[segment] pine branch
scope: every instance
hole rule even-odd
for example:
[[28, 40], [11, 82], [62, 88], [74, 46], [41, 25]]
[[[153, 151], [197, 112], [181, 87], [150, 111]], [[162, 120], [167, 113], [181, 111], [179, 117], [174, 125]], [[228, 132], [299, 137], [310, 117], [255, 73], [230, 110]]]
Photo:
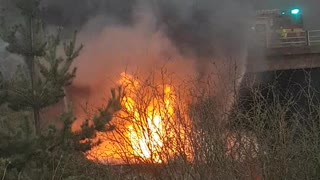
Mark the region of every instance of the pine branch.
[[[99, 113], [96, 117], [95, 115], [94, 119], [93, 119], [96, 130], [100, 131], [104, 131], [106, 130], [105, 128], [107, 124], [109, 124], [113, 117], [115, 113], [121, 110], [121, 101], [124, 96], [124, 93], [122, 88], [121, 86], [117, 88], [119, 89], [111, 89], [111, 97], [108, 102], [106, 107], [102, 109], [99, 109]], [[113, 128], [114, 127], [111, 127], [111, 131]]]

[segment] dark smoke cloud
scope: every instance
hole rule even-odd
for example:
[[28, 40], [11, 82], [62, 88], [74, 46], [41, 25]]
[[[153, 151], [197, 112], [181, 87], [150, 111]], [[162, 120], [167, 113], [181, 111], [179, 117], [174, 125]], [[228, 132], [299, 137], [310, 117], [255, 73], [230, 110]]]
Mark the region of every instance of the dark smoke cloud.
[[93, 18], [98, 15], [106, 16], [114, 19], [116, 23], [125, 24], [131, 24], [132, 22], [133, 7], [137, 0], [43, 0], [43, 5], [45, 9], [44, 15], [47, 21], [52, 24], [70, 27], [80, 27]]
[[[96, 63], [88, 55], [88, 59], [83, 60], [89, 49], [93, 52], [97, 51], [93, 47], [97, 46], [101, 49], [106, 48], [105, 42], [114, 49], [114, 45], [121, 43], [119, 50], [122, 54], [109, 53], [116, 59], [126, 53], [131, 52], [132, 47], [127, 47], [127, 45], [132, 43], [141, 44], [140, 48], [149, 47], [143, 42], [147, 43], [152, 40], [147, 38], [158, 37], [158, 33], [162, 37], [157, 39], [171, 45], [163, 49], [176, 49], [180, 53], [175, 56], [184, 56], [185, 59], [193, 59], [200, 73], [205, 73], [208, 61], [224, 61], [230, 58], [237, 61], [243, 66], [245, 59], [247, 30], [250, 22], [250, 5], [244, 0], [154, 0], [42, 0], [43, 10], [46, 21], [50, 24], [66, 26], [68, 28], [81, 30], [79, 39], [84, 43], [88, 45], [82, 57], [82, 64], [76, 64], [81, 66], [89, 61], [98, 68], [109, 66], [112, 67], [112, 63], [102, 60], [107, 58], [99, 57]], [[130, 36], [140, 36], [141, 32], [146, 34], [139, 40]], [[144, 21], [140, 18], [146, 16], [140, 14], [144, 14], [153, 20]], [[102, 50], [103, 57], [108, 57], [108, 54], [103, 54], [108, 50]], [[126, 39], [113, 36], [128, 36]], [[128, 42], [132, 39], [138, 42]], [[116, 34], [111, 37], [110, 34]], [[106, 71], [101, 69], [101, 72]]]
[[[81, 56], [77, 61], [77, 65], [79, 69], [77, 78], [73, 84], [83, 87], [88, 86], [92, 87], [85, 93], [88, 93], [89, 99], [97, 104], [103, 104], [99, 100], [103, 91], [109, 89], [107, 84], [104, 80], [108, 76], [117, 76], [127, 68], [134, 71], [135, 67], [148, 71], [153, 69], [155, 65], [171, 64], [171, 68], [167, 71], [174, 72], [184, 78], [188, 75], [199, 78], [208, 74], [212, 71], [223, 76], [222, 80], [215, 78], [217, 85], [223, 81], [225, 86], [229, 81], [227, 72], [231, 69], [235, 70], [228, 61], [231, 58], [239, 63], [243, 70], [245, 65], [246, 41], [247, 32], [250, 21], [250, 6], [245, 3], [240, 3], [235, 0], [226, 0], [222, 1], [216, 0], [140, 0], [129, 7], [133, 8], [131, 16], [132, 23], [112, 24], [109, 20], [113, 18], [104, 14], [98, 13], [96, 17], [91, 19], [83, 26], [79, 35], [86, 47]], [[216, 64], [216, 69], [207, 69], [212, 61]], [[220, 86], [221, 92], [227, 92], [223, 85]], [[175, 61], [175, 63], [168, 62], [167, 59]]]
[[[193, 54], [199, 56], [211, 56], [215, 47], [219, 44], [219, 47], [223, 46], [234, 50], [238, 48], [238, 44], [244, 40], [243, 36], [239, 36], [245, 28], [243, 26], [249, 11], [248, 7], [253, 6], [257, 9], [274, 8], [283, 8], [300, 7], [304, 10], [306, 26], [310, 29], [315, 29], [320, 26], [320, 21], [317, 20], [320, 15], [316, 8], [320, 5], [320, 1], [316, 0], [298, 0], [294, 2], [287, 0], [280, 1], [276, 0], [265, 1], [263, 0], [242, 0], [238, 1], [234, 0], [152, 0], [146, 1], [153, 9], [157, 16], [159, 23], [173, 43], [184, 53]], [[134, 20], [134, 10], [139, 0], [42, 0], [45, 10], [44, 15], [47, 21], [51, 24], [80, 29], [85, 24], [93, 18], [99, 15], [107, 17], [112, 20], [112, 24], [132, 25]], [[12, 7], [12, 1], [8, 0], [0, 0], [0, 5]]]
[[217, 0], [191, 0], [187, 1], [181, 0], [164, 0], [157, 3], [157, 14], [159, 18], [160, 24], [164, 25], [164, 30], [168, 36], [181, 51], [183, 53], [191, 53], [199, 57], [212, 57], [217, 51], [220, 52], [222, 50], [229, 52], [241, 51], [241, 45], [245, 44], [247, 28], [249, 24], [250, 16], [249, 12], [251, 12], [248, 4], [242, 4], [237, 1], [227, 0], [223, 1]]
[[163, 0], [145, 1], [145, 2], [133, 0], [46, 0], [44, 3], [46, 10], [45, 16], [49, 23], [65, 26], [80, 27], [91, 19], [98, 15], [107, 17], [113, 20], [113, 23], [119, 23], [125, 25], [132, 25], [134, 18], [134, 12], [138, 3], [148, 4], [154, 12], [160, 27], [165, 31], [167, 35], [180, 50], [184, 54], [207, 57], [212, 56], [214, 48], [219, 46], [226, 50], [231, 51], [238, 50], [240, 44], [245, 40], [244, 31], [248, 22], [243, 22], [248, 19], [248, 4], [242, 1], [228, 0], [221, 1], [217, 0]]
[[205, 74], [208, 62], [218, 60], [223, 61], [228, 58], [236, 61], [242, 65], [245, 60], [245, 54], [246, 48], [247, 32], [253, 11], [247, 0], [181, 0], [45, 0], [43, 4], [45, 8], [45, 15], [47, 22], [56, 25], [80, 29], [85, 28], [86, 34], [90, 36], [95, 35], [102, 31], [106, 28], [116, 26], [125, 26], [134, 27], [136, 22], [140, 21], [138, 14], [147, 11], [157, 21], [153, 31], [159, 31], [165, 35], [183, 56], [187, 58], [193, 57], [197, 61], [196, 65], [200, 74]]
[[[66, 26], [68, 25], [79, 26], [85, 23], [89, 19], [99, 14], [103, 14], [117, 19], [117, 23], [130, 24], [133, 22], [132, 16], [134, 7], [138, 0], [43, 0], [48, 8], [48, 20], [53, 23]], [[320, 11], [317, 10], [320, 5], [320, 0], [297, 0], [293, 2], [292, 0], [251, 0], [246, 0], [246, 2], [242, 1], [234, 1], [235, 4], [243, 4], [243, 3], [252, 5], [256, 9], [271, 9], [278, 8], [283, 9], [295, 7], [302, 7], [307, 28], [311, 29], [320, 28], [320, 21], [317, 20], [320, 15]], [[154, 4], [158, 4], [166, 9], [160, 8], [163, 12], [173, 10], [175, 9], [171, 7], [178, 7], [178, 13], [184, 13], [188, 12], [184, 8], [190, 9], [191, 0], [181, 0], [180, 2], [176, 0], [171, 1], [167, 0], [159, 1], [152, 0]], [[204, 4], [209, 5], [203, 8], [211, 9], [212, 14], [217, 10], [219, 11], [226, 10], [227, 13], [231, 9], [225, 9], [223, 4], [229, 3], [226, 1], [221, 0], [217, 1], [207, 1], [199, 0], [197, 1], [193, 1], [203, 6]], [[10, 0], [0, 0], [0, 4], [1, 2], [10, 2]], [[246, 13], [245, 9], [241, 13]], [[240, 13], [237, 9], [236, 12]]]
[[[88, 20], [98, 14], [104, 14], [112, 17], [118, 20], [117, 23], [132, 23], [132, 16], [134, 9], [134, 7], [138, 0], [42, 0], [43, 4], [47, 7], [47, 11], [46, 15], [48, 20], [52, 23], [67, 26], [81, 26]], [[246, 0], [245, 4], [250, 4], [256, 9], [270, 9], [277, 8], [284, 9], [294, 7], [298, 7], [302, 8], [307, 26], [311, 28], [320, 28], [320, 21], [317, 20], [320, 15], [320, 11], [317, 10], [320, 5], [320, 0], [298, 0], [294, 1], [290, 0], [250, 0]], [[180, 2], [176, 0], [171, 1], [165, 0], [163, 1], [157, 1], [164, 6], [169, 7], [163, 4], [176, 4], [174, 5], [184, 7], [179, 9], [180, 12], [186, 12], [186, 10], [181, 10], [190, 4], [191, 0], [181, 0]], [[208, 4], [207, 8], [212, 8], [212, 11], [216, 9], [223, 10], [224, 8], [220, 9], [220, 4], [224, 4], [228, 1], [219, 0], [221, 1], [207, 1], [199, 0], [197, 4]], [[16, 0], [0, 0], [0, 8], [9, 8], [11, 11], [14, 7], [13, 2]], [[239, 4], [244, 3], [244, 0], [240, 1], [234, 1], [234, 3]], [[152, 3], [157, 4], [156, 0], [150, 0]]]

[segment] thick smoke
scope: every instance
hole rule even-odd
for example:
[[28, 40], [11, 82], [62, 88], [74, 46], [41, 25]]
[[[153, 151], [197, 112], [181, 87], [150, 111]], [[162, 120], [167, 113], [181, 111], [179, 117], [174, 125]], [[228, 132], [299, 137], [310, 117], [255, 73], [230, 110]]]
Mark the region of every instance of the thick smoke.
[[47, 21], [52, 24], [60, 25], [64, 27], [75, 27], [79, 28], [86, 23], [96, 16], [99, 15], [113, 19], [113, 23], [121, 24], [124, 25], [128, 24], [132, 24], [133, 20], [133, 13], [136, 0], [43, 0], [43, 4], [45, 9], [45, 16]]
[[151, 71], [165, 65], [171, 71], [181, 77], [191, 76], [202, 79], [211, 72], [219, 74], [221, 78], [215, 77], [218, 88], [217, 93], [227, 92], [226, 85], [231, 78], [229, 73], [234, 70], [234, 66], [238, 66], [239, 73], [243, 73], [245, 69], [247, 28], [250, 22], [250, 16], [248, 7], [232, 0], [224, 1], [195, 0], [147, 1], [140, 0], [133, 4], [123, 4], [126, 8], [130, 7], [124, 19], [119, 18], [114, 14], [98, 13], [90, 18], [81, 28], [79, 39], [86, 46], [76, 64], [79, 70], [70, 94], [73, 99], [78, 111], [82, 111], [78, 105], [88, 101], [90, 107], [98, 107], [104, 105], [110, 88], [114, 86], [113, 82], [117, 80], [121, 72], [126, 71], [133, 73], [138, 70], [146, 72]]
[[[137, 7], [143, 4], [149, 7], [156, 19], [158, 26], [179, 49], [184, 54], [205, 57], [212, 57], [213, 54], [222, 50], [229, 51], [239, 51], [239, 44], [243, 43], [245, 39], [245, 31], [248, 24], [248, 19], [250, 10], [248, 4], [243, 1], [227, 0], [223, 1], [217, 0], [156, 0], [149, 1], [137, 0], [66, 0], [46, 0], [44, 2], [46, 11], [45, 15], [48, 22], [58, 25], [76, 27], [80, 28], [97, 16], [101, 16], [108, 19], [111, 26], [116, 24], [132, 26], [136, 23], [136, 19]], [[103, 25], [107, 26], [105, 20]]]
[[158, 11], [160, 23], [165, 24], [165, 30], [168, 36], [183, 53], [192, 54], [199, 57], [211, 57], [216, 54], [221, 52], [222, 50], [226, 53], [242, 51], [241, 45], [245, 44], [247, 27], [249, 23], [249, 8], [237, 1], [229, 1], [231, 0], [223, 1], [199, 1], [165, 0], [163, 1], [159, 1], [159, 6]]
[[[194, 71], [193, 67], [195, 62], [191, 59], [180, 54], [176, 48], [163, 32], [157, 30], [155, 17], [143, 7], [136, 7], [142, 10], [144, 8], [143, 13], [139, 13], [135, 14], [135, 23], [131, 26], [116, 25], [110, 26], [105, 26], [102, 30], [98, 22], [105, 21], [105, 17], [101, 16], [95, 18], [84, 27], [79, 35], [81, 41], [85, 42], [86, 47], [77, 61], [78, 73], [70, 93], [77, 108], [77, 113], [82, 110], [79, 105], [88, 102], [90, 108], [103, 106], [106, 102], [110, 88], [116, 86], [115, 82], [119, 79], [121, 73], [125, 71], [131, 74], [138, 73], [149, 73], [164, 66], [170, 71], [181, 77], [192, 76]], [[91, 32], [97, 32], [94, 36]]]
[[[113, 17], [117, 23], [130, 24], [133, 22], [132, 16], [134, 9], [134, 7], [138, 0], [42, 0], [43, 3], [47, 11], [46, 16], [48, 21], [53, 24], [66, 26], [79, 27], [87, 22], [91, 18], [99, 14]], [[250, 4], [256, 9], [288, 9], [294, 7], [302, 8], [306, 25], [308, 29], [320, 29], [320, 23], [318, 20], [320, 13], [317, 8], [319, 7], [320, 1], [316, 0], [298, 0], [294, 1], [290, 0], [249, 0], [242, 0], [238, 1], [234, 0], [234, 3], [239, 4]], [[172, 0], [174, 1], [166, 0], [162, 1], [156, 0], [149, 0], [154, 4], [158, 3], [155, 1], [162, 2], [159, 4], [165, 4], [169, 3], [181, 7], [178, 11], [184, 13], [189, 12], [184, 8], [195, 2], [192, 0]], [[9, 7], [10, 11], [14, 10], [14, 2], [18, 0], [0, 0], [0, 9]], [[226, 2], [214, 0], [212, 1], [206, 0], [207, 2], [203, 0], [199, 0], [198, 3], [201, 4], [209, 3], [214, 6], [207, 6], [207, 8], [218, 7], [217, 4], [223, 4]], [[248, 12], [240, 8], [235, 12], [246, 13]], [[222, 8], [217, 9], [222, 11], [226, 8]]]
[[118, 0], [43, 0], [44, 16], [47, 23], [54, 25], [64, 26], [66, 30], [80, 29], [78, 41], [84, 43], [85, 47], [76, 63], [79, 72], [70, 91], [77, 113], [81, 111], [79, 104], [83, 104], [87, 101], [95, 107], [104, 105], [110, 88], [114, 86], [111, 82], [116, 81], [120, 73], [126, 70], [132, 72], [137, 70], [150, 71], [164, 65], [171, 71], [182, 77], [190, 76], [202, 79], [211, 72], [222, 75], [215, 83], [220, 88], [220, 92], [226, 92], [225, 86], [231, 78], [230, 73], [237, 66], [241, 75], [245, 70], [247, 30], [251, 20], [250, 7], [247, 3], [236, 0]]

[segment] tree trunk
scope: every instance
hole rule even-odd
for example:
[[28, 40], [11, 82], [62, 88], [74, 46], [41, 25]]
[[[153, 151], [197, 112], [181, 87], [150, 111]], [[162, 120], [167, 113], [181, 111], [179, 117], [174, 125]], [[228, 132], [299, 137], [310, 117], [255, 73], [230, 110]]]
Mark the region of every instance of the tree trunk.
[[35, 127], [35, 132], [37, 136], [41, 135], [41, 131], [40, 120], [40, 109], [36, 107], [34, 107], [33, 110], [34, 119]]
[[63, 100], [64, 102], [65, 112], [69, 112], [69, 104], [67, 92], [65, 87], [63, 87], [64, 95], [65, 95]]
[[40, 121], [40, 109], [38, 105], [38, 94], [36, 94], [37, 92], [37, 85], [36, 83], [38, 79], [38, 74], [35, 62], [34, 45], [34, 32], [33, 25], [34, 27], [33, 21], [33, 17], [28, 17], [28, 21], [27, 25], [29, 26], [29, 38], [30, 42], [29, 46], [30, 50], [30, 55], [27, 55], [26, 59], [26, 63], [29, 65], [29, 69], [31, 81], [32, 98], [33, 102], [33, 107], [32, 105], [33, 110], [35, 130], [36, 135], [38, 136], [41, 134]]
[[32, 106], [33, 112], [34, 124], [35, 132], [37, 136], [40, 135], [40, 110], [37, 103], [38, 103], [36, 88], [36, 82], [37, 78], [35, 73], [35, 69], [34, 58], [33, 56], [27, 56], [26, 59], [26, 61], [28, 65], [30, 76], [32, 96], [31, 98], [32, 100]]

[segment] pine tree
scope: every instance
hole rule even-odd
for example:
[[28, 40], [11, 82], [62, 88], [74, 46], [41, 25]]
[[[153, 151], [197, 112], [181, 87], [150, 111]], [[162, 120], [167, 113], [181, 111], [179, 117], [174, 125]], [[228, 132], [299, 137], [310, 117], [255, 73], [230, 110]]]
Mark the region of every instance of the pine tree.
[[8, 27], [4, 19], [1, 24], [2, 29], [0, 34], [2, 39], [8, 43], [7, 50], [11, 53], [18, 54], [24, 58], [25, 65], [20, 66], [14, 78], [8, 83], [7, 100], [11, 108], [15, 110], [32, 109], [33, 113], [35, 130], [37, 135], [40, 135], [41, 131], [40, 122], [40, 111], [44, 108], [56, 103], [65, 96], [64, 87], [70, 85], [76, 73], [76, 68], [71, 69], [72, 64], [79, 54], [83, 46], [76, 47], [76, 32], [70, 43], [65, 43], [64, 46], [65, 57], [58, 57], [57, 52], [60, 42], [59, 32], [55, 35], [48, 35], [45, 30], [45, 25], [40, 16], [40, 0], [19, 0], [17, 3], [17, 7], [24, 18], [24, 22], [20, 24]]
[[[11, 53], [17, 54], [23, 57], [25, 63], [17, 67], [16, 73], [9, 81], [5, 81], [0, 72], [0, 102], [5, 108], [9, 107], [17, 112], [13, 113], [18, 116], [13, 118], [2, 117], [0, 125], [0, 145], [0, 177], [7, 179], [53, 179], [59, 170], [61, 178], [68, 177], [71, 179], [79, 179], [83, 178], [90, 179], [85, 176], [79, 176], [86, 164], [92, 166], [91, 171], [95, 171], [99, 165], [92, 164], [84, 159], [79, 161], [79, 154], [74, 150], [84, 149], [85, 144], [80, 144], [79, 140], [92, 137], [96, 131], [104, 131], [106, 126], [111, 120], [114, 113], [121, 109], [120, 101], [124, 93], [121, 88], [111, 90], [112, 97], [105, 108], [100, 109], [99, 113], [94, 119], [94, 125], [93, 127], [88, 124], [83, 124], [84, 130], [78, 134], [70, 132], [74, 117], [71, 109], [61, 115], [59, 119], [64, 123], [63, 128], [58, 130], [54, 126], [50, 126], [40, 132], [40, 118], [39, 114], [41, 109], [57, 102], [65, 96], [64, 87], [70, 85], [76, 74], [76, 68], [72, 68], [72, 63], [78, 56], [83, 46], [76, 47], [76, 32], [69, 43], [60, 44], [60, 30], [54, 35], [48, 35], [45, 30], [45, 25], [42, 21], [40, 16], [39, 1], [35, 0], [19, 0], [18, 4], [18, 8], [24, 18], [24, 23], [12, 26], [8, 26], [4, 19], [0, 23], [0, 36], [4, 41], [8, 43], [7, 50]], [[31, 123], [30, 118], [28, 113], [24, 114], [23, 110], [32, 110], [34, 123]], [[60, 48], [64, 50], [64, 57], [57, 56]], [[71, 164], [74, 169], [65, 170]], [[89, 149], [93, 144], [87, 144]], [[76, 173], [77, 167], [80, 173]]]

